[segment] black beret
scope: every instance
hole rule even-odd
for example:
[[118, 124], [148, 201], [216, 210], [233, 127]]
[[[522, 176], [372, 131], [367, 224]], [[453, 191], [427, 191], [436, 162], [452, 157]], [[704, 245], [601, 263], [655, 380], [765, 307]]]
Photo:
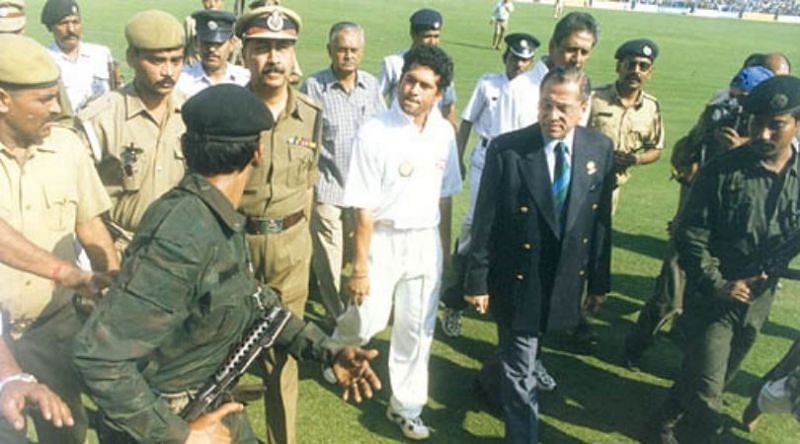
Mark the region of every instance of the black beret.
[[222, 84], [209, 87], [198, 93], [184, 103], [182, 110], [182, 117], [187, 129], [187, 134], [193, 134], [201, 136], [208, 140], [227, 142], [243, 142], [256, 140], [260, 132], [272, 128], [274, 121], [272, 115], [260, 99], [249, 90], [240, 86], [231, 84]]
[[631, 40], [624, 43], [618, 48], [615, 54], [615, 59], [620, 60], [629, 55], [651, 58], [651, 60], [655, 60], [659, 51], [658, 46], [652, 41], [648, 39], [634, 39], [636, 40]]
[[410, 20], [411, 26], [415, 31], [437, 30], [441, 29], [443, 25], [443, 17], [438, 11], [426, 8], [418, 10], [411, 15]]
[[526, 33], [512, 33], [505, 36], [504, 40], [508, 47], [509, 52], [522, 59], [529, 59], [535, 56], [535, 51], [540, 45], [540, 41], [535, 37]]
[[792, 112], [800, 108], [800, 78], [786, 75], [772, 77], [763, 81], [750, 91], [748, 95], [743, 98], [743, 106], [745, 111], [751, 114], [762, 115], [768, 116]]
[[205, 42], [221, 43], [229, 39], [233, 33], [233, 27], [237, 17], [231, 12], [220, 10], [203, 10], [193, 13], [192, 16], [196, 22], [195, 28], [198, 39]]
[[63, 18], [67, 16], [80, 14], [79, 6], [75, 0], [48, 0], [44, 6], [41, 15], [41, 23], [47, 26], [52, 26]]

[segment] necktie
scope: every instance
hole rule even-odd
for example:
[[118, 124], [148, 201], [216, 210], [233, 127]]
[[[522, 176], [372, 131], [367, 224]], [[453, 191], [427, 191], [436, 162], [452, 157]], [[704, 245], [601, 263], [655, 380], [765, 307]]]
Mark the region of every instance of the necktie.
[[570, 165], [568, 160], [567, 145], [559, 141], [554, 150], [555, 158], [555, 165], [553, 177], [552, 188], [556, 222], [563, 234], [566, 217], [566, 205], [571, 176], [570, 171]]

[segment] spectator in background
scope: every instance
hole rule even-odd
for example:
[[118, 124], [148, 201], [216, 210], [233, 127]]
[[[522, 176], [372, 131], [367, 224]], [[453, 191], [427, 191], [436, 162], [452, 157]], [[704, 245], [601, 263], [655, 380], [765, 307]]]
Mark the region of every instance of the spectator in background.
[[509, 0], [498, 0], [492, 11], [491, 20], [494, 26], [493, 26], [492, 49], [499, 50], [505, 34], [510, 16], [514, 9], [513, 1]]

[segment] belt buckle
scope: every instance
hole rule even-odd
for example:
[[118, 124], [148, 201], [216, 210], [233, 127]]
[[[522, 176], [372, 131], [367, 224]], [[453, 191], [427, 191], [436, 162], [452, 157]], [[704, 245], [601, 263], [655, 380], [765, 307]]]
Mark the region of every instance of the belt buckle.
[[283, 219], [266, 219], [264, 222], [265, 231], [271, 233], [280, 233], [283, 229], [284, 224]]

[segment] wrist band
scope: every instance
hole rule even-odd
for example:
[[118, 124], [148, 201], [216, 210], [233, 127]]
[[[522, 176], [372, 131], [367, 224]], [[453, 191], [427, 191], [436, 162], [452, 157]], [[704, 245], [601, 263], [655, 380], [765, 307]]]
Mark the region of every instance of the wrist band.
[[27, 373], [17, 373], [6, 377], [0, 380], [0, 395], [2, 395], [3, 390], [7, 384], [13, 382], [18, 381], [30, 383], [38, 383], [37, 379], [32, 375]]

